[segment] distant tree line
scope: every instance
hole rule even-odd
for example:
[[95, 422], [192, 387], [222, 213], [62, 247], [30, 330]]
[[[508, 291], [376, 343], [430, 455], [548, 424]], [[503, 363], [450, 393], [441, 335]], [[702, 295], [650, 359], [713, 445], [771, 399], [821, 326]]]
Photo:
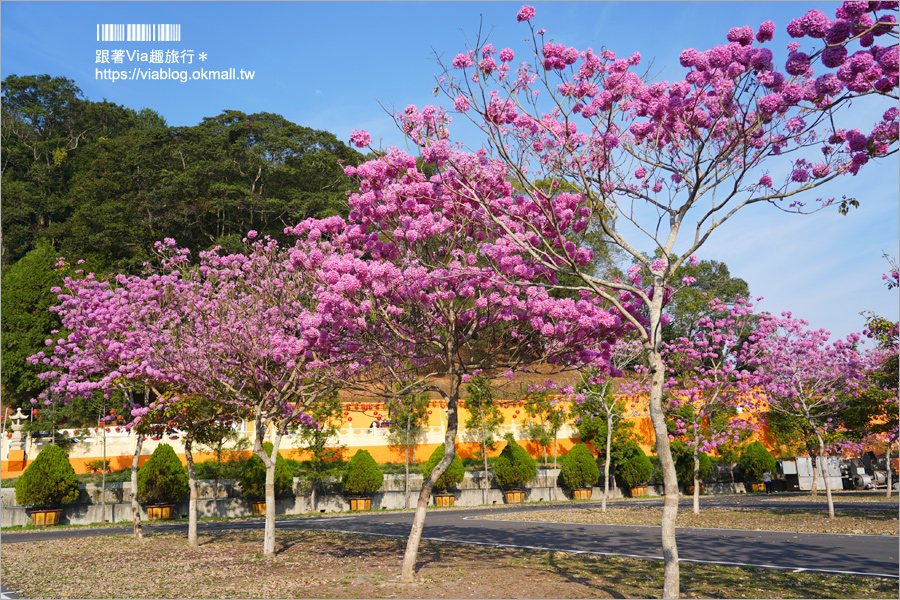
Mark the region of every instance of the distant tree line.
[[329, 133], [304, 127], [272, 113], [245, 114], [231, 109], [193, 126], [171, 127], [152, 109], [133, 110], [110, 102], [87, 100], [73, 81], [63, 77], [9, 75], [2, 83], [2, 124], [3, 266], [15, 263], [45, 238], [65, 257], [90, 260], [92, 270], [135, 271], [149, 257], [153, 242], [169, 236], [182, 246], [203, 249], [217, 244], [238, 249], [241, 238], [251, 229], [279, 237], [284, 227], [306, 218], [346, 213], [345, 194], [353, 185], [343, 174], [343, 164], [358, 165], [364, 157]]
[[73, 80], [48, 75], [8, 76], [2, 82], [2, 190], [2, 381], [4, 406], [25, 405], [43, 389], [35, 368], [24, 359], [42, 348], [60, 321], [47, 309], [58, 302], [50, 289], [63, 281], [60, 269], [54, 267], [57, 256], [66, 256], [71, 270], [83, 258], [94, 273], [136, 273], [151, 256], [154, 242], [169, 237], [196, 251], [219, 245], [230, 251], [240, 251], [242, 238], [251, 230], [281, 239], [284, 227], [308, 218], [347, 214], [346, 194], [355, 184], [342, 173], [345, 165], [358, 165], [365, 157], [329, 133], [301, 126], [273, 113], [246, 114], [230, 109], [193, 126], [169, 127], [161, 115], [149, 108], [137, 110], [108, 102], [87, 100]]

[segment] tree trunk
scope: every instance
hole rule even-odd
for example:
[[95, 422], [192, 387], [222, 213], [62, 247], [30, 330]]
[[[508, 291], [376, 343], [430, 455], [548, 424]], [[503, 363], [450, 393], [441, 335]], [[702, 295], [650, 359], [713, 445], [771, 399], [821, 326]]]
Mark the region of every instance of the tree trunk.
[[482, 483], [483, 499], [483, 504], [487, 506], [488, 498], [488, 466], [487, 459], [486, 434], [484, 420], [484, 410], [483, 406], [480, 406], [479, 411], [480, 411], [482, 432], [481, 441], [483, 460], [484, 475]]
[[[680, 581], [677, 546], [675, 532], [679, 498], [678, 485], [662, 404], [665, 369], [658, 347], [658, 343], [650, 343], [646, 348], [651, 374], [651, 389], [649, 403], [650, 414], [654, 429], [657, 453], [664, 481], [664, 501], [661, 524], [661, 539], [664, 562], [664, 582], [663, 597], [675, 599], [679, 597]], [[657, 339], [659, 334], [652, 331], [654, 327], [658, 327], [661, 310], [654, 300], [654, 305], [651, 309], [651, 334]], [[661, 306], [663, 291], [659, 286], [655, 286], [655, 290]]]
[[106, 473], [107, 469], [106, 460], [106, 430], [105, 423], [101, 421], [103, 440], [102, 444], [103, 448], [102, 469], [102, 477], [101, 494], [102, 498], [101, 515], [101, 522], [107, 522], [106, 511]]
[[825, 447], [823, 438], [816, 429], [816, 435], [819, 446], [819, 453], [822, 458], [821, 465], [822, 476], [824, 481], [829, 518], [835, 519], [834, 508], [830, 484], [827, 472], [827, 467], [825, 459]]
[[214, 479], [214, 503], [216, 507], [216, 513], [218, 517], [222, 517], [221, 507], [219, 503], [218, 493], [219, 487], [219, 479], [221, 471], [222, 457], [222, 442], [220, 439], [216, 453], [217, 467]]
[[409, 474], [409, 460], [410, 456], [409, 434], [411, 423], [411, 412], [408, 412], [407, 425], [405, 434], [406, 442], [404, 455], [405, 463], [405, 508], [410, 509], [410, 497]]
[[604, 489], [601, 507], [601, 512], [606, 512], [607, 506], [607, 500], [609, 492], [610, 463], [611, 449], [611, 443], [613, 423], [612, 414], [607, 406], [607, 424], [606, 447], [606, 451], [604, 463]]
[[695, 429], [694, 440], [694, 514], [699, 516], [700, 512], [700, 468], [699, 439], [699, 431]]
[[893, 471], [891, 455], [891, 444], [889, 443], [886, 448], [887, 468], [886, 484], [887, 482], [886, 498], [890, 498], [892, 493], [892, 471]]
[[[404, 505], [406, 509], [409, 509], [410, 501], [409, 468], [409, 454], [410, 450], [408, 444], [404, 452], [405, 463], [405, 501]], [[407, 434], [407, 445], [408, 443], [408, 432]]]
[[268, 424], [262, 422], [261, 415], [257, 411], [256, 420], [256, 435], [254, 445], [254, 452], [262, 461], [266, 468], [265, 489], [265, 499], [266, 507], [265, 518], [263, 555], [268, 556], [274, 556], [275, 552], [275, 467], [282, 435], [276, 427], [272, 437], [272, 455], [267, 454], [262, 444]]
[[556, 469], [557, 467], [557, 453], [558, 455], [557, 439], [558, 438], [554, 437], [554, 459], [553, 468]]
[[135, 452], [134, 452], [131, 470], [131, 505], [133, 521], [134, 535], [136, 539], [143, 540], [141, 518], [141, 509], [138, 501], [137, 478], [139, 463], [139, 459], [142, 447], [143, 436], [135, 430], [136, 440]]
[[696, 515], [700, 515], [699, 500], [700, 480], [699, 475], [699, 459], [697, 446], [695, 443], [693, 454], [693, 513]]
[[812, 461], [812, 475], [813, 477], [811, 489], [811, 498], [817, 498], [818, 476], [819, 471], [818, 458], [814, 452], [810, 452], [811, 457]]
[[445, 434], [445, 454], [428, 477], [424, 480], [422, 489], [419, 495], [413, 523], [409, 536], [401, 568], [401, 583], [411, 583], [415, 581], [415, 566], [420, 542], [426, 517], [427, 505], [435, 483], [444, 473], [452, 462], [455, 456], [455, 440], [458, 428], [458, 417], [457, 410], [461, 380], [459, 373], [451, 372], [451, 383], [450, 392], [447, 399], [447, 426]]
[[198, 534], [197, 511], [198, 489], [192, 452], [192, 435], [189, 433], [186, 437], [184, 443], [185, 455], [188, 469], [189, 487], [189, 514], [188, 543], [191, 548], [199, 548]]

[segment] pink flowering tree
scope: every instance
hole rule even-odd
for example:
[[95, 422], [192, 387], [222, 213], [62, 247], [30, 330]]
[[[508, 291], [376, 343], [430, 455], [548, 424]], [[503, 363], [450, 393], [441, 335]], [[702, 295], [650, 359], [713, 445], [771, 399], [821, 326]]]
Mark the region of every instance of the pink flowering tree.
[[[662, 401], [665, 371], [660, 352], [663, 307], [674, 271], [738, 211], [755, 204], [771, 204], [786, 211], [803, 212], [835, 204], [845, 211], [857, 200], [824, 198], [804, 207], [803, 195], [838, 177], [857, 174], [873, 159], [894, 154], [898, 141], [896, 2], [846, 2], [832, 19], [815, 9], [788, 25], [791, 55], [784, 66], [776, 65], [770, 47], [777, 26], [768, 20], [755, 29], [745, 25], [723, 33], [722, 44], [708, 50], [687, 49], [679, 56], [685, 78], [672, 82], [655, 80], [638, 71], [641, 55], [619, 58], [611, 51], [578, 50], [550, 40], [546, 31], [534, 26], [535, 10], [525, 5], [516, 16], [532, 34], [524, 51], [497, 47], [480, 38], [444, 66], [436, 89], [482, 132], [484, 147], [476, 154], [488, 169], [515, 183], [515, 191], [498, 198], [472, 188], [467, 197], [507, 233], [496, 244], [515, 244], [527, 252], [534, 264], [578, 276], [582, 289], [603, 298], [625, 314], [620, 294], [624, 292], [644, 305], [648, 323], [631, 320], [645, 349], [651, 376], [650, 408], [666, 490], [662, 522], [662, 544], [666, 567], [664, 596], [678, 596], [678, 557], [675, 536], [678, 490], [667, 435]], [[454, 164], [449, 135], [450, 114], [437, 107], [409, 107], [395, 118], [401, 128], [425, 156], [442, 156]], [[578, 241], [589, 226], [597, 227], [635, 262], [635, 275], [644, 274], [646, 285], [608, 280], [585, 268], [591, 257]], [[874, 100], [870, 114], [879, 115], [867, 131], [840, 127], [848, 102], [867, 96]], [[676, 257], [673, 251], [680, 236], [687, 247]], [[578, 193], [562, 192], [563, 183], [577, 187]], [[658, 251], [658, 260], [646, 258]]]
[[[222, 255], [218, 250], [202, 253], [198, 266], [188, 263], [189, 250], [177, 248], [173, 239], [156, 245], [162, 256], [161, 272], [135, 277], [118, 276], [113, 283], [101, 282], [90, 276], [75, 286], [72, 294], [61, 297], [63, 316], [82, 320], [81, 330], [56, 343], [49, 361], [50, 394], [61, 396], [109, 388], [122, 378], [153, 382], [157, 387], [177, 393], [159, 395], [147, 405], [133, 408], [131, 426], [142, 430], [145, 420], [174, 409], [169, 404], [182, 402], [179, 394], [200, 396], [213, 415], [228, 412], [250, 412], [256, 427], [254, 451], [266, 467], [266, 518], [264, 554], [274, 554], [274, 467], [281, 440], [292, 424], [316, 425], [303, 408], [331, 395], [349, 372], [344, 368], [347, 348], [341, 341], [347, 322], [336, 322], [318, 312], [308, 273], [316, 265], [300, 260], [297, 248], [282, 248], [269, 239], [248, 243], [248, 254]], [[94, 363], [87, 348], [94, 346], [122, 351], [115, 369], [108, 363]], [[261, 443], [271, 431], [273, 454], [267, 454]]]
[[[147, 362], [150, 357], [141, 336], [136, 312], [130, 310], [135, 298], [143, 297], [147, 290], [146, 281], [102, 280], [79, 269], [64, 280], [64, 287], [50, 290], [58, 295], [59, 303], [50, 310], [59, 313], [66, 334], [47, 340], [48, 349], [30, 357], [29, 362], [43, 367], [44, 371], [39, 377], [47, 382], [47, 389], [32, 401], [48, 405], [55, 403], [66, 404], [83, 399], [92, 400], [99, 395], [110, 398], [120, 392], [123, 399], [123, 415], [135, 415], [137, 411], [149, 407], [152, 398], [161, 394], [156, 388], [158, 380], [144, 376], [144, 372], [134, 369], [133, 365]], [[131, 503], [135, 538], [142, 539], [141, 511], [137, 496], [137, 472], [144, 434], [130, 422], [126, 427], [135, 434], [135, 449], [132, 462], [131, 482], [132, 486]]]
[[361, 324], [351, 339], [367, 363], [351, 385], [388, 397], [428, 392], [439, 394], [446, 408], [445, 454], [422, 486], [401, 572], [402, 581], [413, 581], [418, 547], [434, 482], [443, 474], [455, 455], [460, 394], [464, 383], [481, 374], [496, 376], [548, 362], [563, 366], [594, 360], [607, 372], [609, 344], [625, 321], [616, 311], [605, 310], [590, 293], [579, 299], [550, 297], [546, 288], [554, 272], [533, 264], [529, 256], [514, 244], [496, 244], [503, 231], [466, 197], [473, 188], [485, 197], [509, 195], [510, 183], [475, 157], [443, 151], [424, 154], [423, 158], [438, 174], [430, 176], [419, 170], [416, 158], [393, 148], [378, 158], [346, 171], [359, 181], [359, 192], [351, 195], [349, 219], [308, 220], [286, 231], [308, 244], [342, 249], [324, 259], [316, 272], [321, 284], [316, 290], [320, 303], [335, 314]]
[[708, 303], [715, 316], [702, 318], [697, 325], [697, 332], [690, 338], [681, 338], [663, 344], [662, 356], [670, 377], [665, 383], [666, 408], [674, 422], [675, 428], [670, 438], [682, 436], [693, 455], [693, 512], [699, 515], [699, 453], [715, 451], [718, 447], [729, 442], [737, 444], [743, 432], [759, 429], [751, 415], [757, 411], [759, 402], [750, 384], [751, 374], [746, 363], [753, 355], [743, 348], [743, 343], [751, 333], [755, 323], [752, 303], [741, 297], [728, 306], [717, 298]]
[[[847, 407], [840, 413], [839, 424], [845, 429], [851, 445], [844, 445], [845, 449], [849, 447], [859, 453], [868, 448], [884, 449], [888, 460], [887, 477], [887, 497], [892, 494], [893, 469], [891, 461], [892, 452], [897, 447], [900, 430], [900, 419], [898, 415], [898, 355], [900, 348], [898, 341], [898, 324], [869, 312], [863, 312], [867, 319], [864, 334], [878, 345], [866, 353], [866, 374], [865, 385], [855, 394], [847, 399]], [[896, 260], [886, 255], [891, 270], [882, 277], [888, 289], [898, 289], [898, 272]]]
[[589, 371], [582, 374], [582, 388], [576, 397], [577, 411], [584, 418], [603, 417], [606, 421], [605, 452], [603, 472], [604, 476], [604, 488], [601, 503], [601, 511], [606, 512], [607, 499], [609, 495], [610, 472], [610, 462], [612, 447], [613, 432], [616, 425], [625, 415], [624, 400], [615, 394], [616, 389], [613, 377], [621, 376], [625, 367], [633, 367], [643, 354], [643, 347], [636, 339], [623, 337], [616, 341], [612, 348], [611, 359], [612, 370], [609, 376], [597, 376], [597, 371]]
[[[249, 232], [247, 254], [222, 255], [218, 250], [201, 253], [198, 267], [187, 264], [185, 251], [170, 241], [162, 249], [170, 258], [163, 264], [177, 276], [177, 283], [157, 292], [171, 302], [157, 327], [165, 334], [148, 340], [160, 370], [176, 388], [253, 416], [255, 431], [253, 451], [266, 467], [266, 518], [263, 554], [275, 554], [275, 467], [281, 441], [292, 425], [316, 426], [313, 419], [304, 411], [310, 406], [331, 397], [349, 375], [351, 350], [342, 342], [348, 327], [355, 327], [348, 321], [339, 321], [318, 310], [318, 302], [310, 272], [323, 257], [302, 252], [301, 246], [281, 247], [272, 239], [254, 240], [256, 232]], [[267, 435], [273, 446], [271, 455], [262, 447]]]
[[[842, 398], [857, 392], [864, 378], [865, 359], [855, 348], [861, 337], [856, 333], [829, 345], [830, 334], [823, 329], [815, 330], [807, 329], [808, 322], [795, 318], [789, 313], [783, 313], [781, 318], [761, 314], [758, 330], [749, 337], [748, 348], [753, 348], [753, 356], [746, 361], [755, 369], [750, 382], [764, 394], [769, 410], [803, 420], [815, 438], [819, 457], [825, 459], [825, 434], [837, 425], [836, 418], [844, 406]], [[824, 479], [829, 517], [835, 518], [830, 484], [822, 464], [818, 464], [818, 476]]]

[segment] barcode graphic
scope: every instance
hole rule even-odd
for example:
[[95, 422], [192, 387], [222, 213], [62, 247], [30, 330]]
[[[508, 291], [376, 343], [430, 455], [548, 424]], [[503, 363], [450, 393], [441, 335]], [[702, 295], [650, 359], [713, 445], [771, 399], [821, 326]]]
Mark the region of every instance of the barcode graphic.
[[114, 42], [130, 41], [134, 42], [163, 41], [168, 42], [181, 41], [181, 24], [97, 24], [97, 41]]

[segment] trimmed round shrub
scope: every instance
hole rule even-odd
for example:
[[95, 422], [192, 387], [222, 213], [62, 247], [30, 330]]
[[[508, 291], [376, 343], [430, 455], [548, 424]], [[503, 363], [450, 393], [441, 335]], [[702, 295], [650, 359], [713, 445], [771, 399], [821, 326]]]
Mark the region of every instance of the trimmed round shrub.
[[620, 478], [625, 485], [629, 488], [646, 484], [651, 478], [653, 471], [653, 466], [649, 458], [636, 441], [630, 440], [623, 445], [622, 452], [622, 458], [616, 466], [616, 476]]
[[[456, 452], [454, 458], [446, 470], [437, 480], [434, 485], [434, 490], [440, 492], [445, 492], [459, 484], [463, 480], [465, 473], [465, 469], [461, 459]], [[429, 458], [423, 470], [423, 477], [426, 478], [430, 475], [444, 455], [446, 451], [445, 444], [440, 444], [434, 451]]]
[[574, 446], [570, 452], [563, 457], [561, 465], [561, 475], [564, 485], [571, 490], [589, 488], [596, 484], [599, 478], [599, 469], [594, 458], [586, 444], [579, 443]]
[[30, 463], [15, 485], [15, 497], [18, 504], [24, 506], [51, 506], [72, 503], [77, 499], [79, 494], [77, 478], [65, 452], [56, 445], [46, 445], [34, 461]]
[[167, 444], [160, 444], [154, 451], [149, 459], [140, 468], [137, 475], [138, 493], [139, 501], [149, 504], [162, 504], [175, 502], [189, 494], [189, 485], [186, 470], [178, 458], [173, 448]]
[[[693, 485], [693, 472], [694, 466], [693, 449], [684, 443], [676, 442], [671, 445], [671, 450], [675, 464], [676, 476], [679, 483]], [[712, 463], [708, 455], [704, 452], [698, 452], [699, 466], [699, 470], [698, 477], [701, 482], [707, 478], [712, 474]]]
[[745, 481], [756, 482], [762, 481], [762, 476], [765, 471], [770, 471], [774, 474], [776, 467], [776, 462], [774, 458], [764, 445], [757, 440], [748, 445], [740, 457], [738, 463], [740, 470]]
[[537, 465], [535, 459], [521, 446], [508, 436], [506, 446], [501, 452], [494, 466], [494, 475], [501, 488], [508, 489], [515, 489], [522, 488], [527, 483], [533, 481], [537, 473]]
[[[244, 497], [250, 499], [260, 499], [265, 498], [265, 490], [266, 468], [261, 458], [255, 454], [251, 454], [251, 457], [247, 460], [239, 474], [238, 479]], [[275, 496], [288, 494], [293, 488], [293, 475], [284, 458], [280, 454], [276, 457], [275, 476]], [[270, 457], [273, 451], [273, 445], [269, 442], [263, 442], [263, 448]]]
[[347, 495], [368, 496], [373, 494], [381, 488], [383, 481], [383, 474], [371, 454], [365, 450], [358, 450], [350, 460], [342, 480], [343, 490]]

